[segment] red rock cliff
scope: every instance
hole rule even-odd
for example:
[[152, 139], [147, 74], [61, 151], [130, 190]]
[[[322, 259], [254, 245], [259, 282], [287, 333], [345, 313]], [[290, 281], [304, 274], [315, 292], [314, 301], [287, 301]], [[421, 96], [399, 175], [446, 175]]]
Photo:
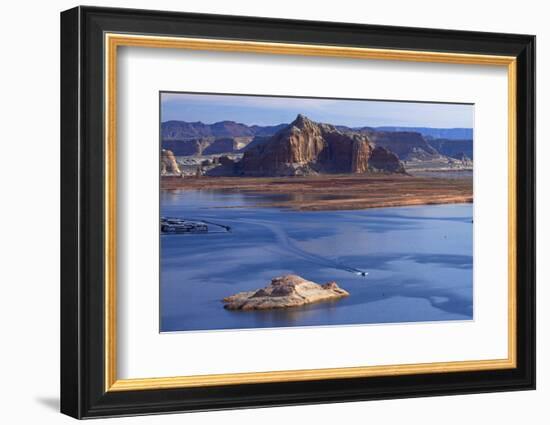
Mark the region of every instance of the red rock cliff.
[[374, 171], [398, 172], [403, 167], [398, 158], [390, 152], [382, 159], [382, 153], [377, 154], [378, 159], [373, 163], [369, 162], [375, 149], [366, 135], [351, 132], [345, 133], [338, 130], [333, 126], [314, 122], [302, 115], [298, 115], [294, 121], [261, 144], [255, 146], [246, 151], [239, 165], [239, 174], [255, 176], [278, 176], [303, 175], [321, 173], [363, 173]]

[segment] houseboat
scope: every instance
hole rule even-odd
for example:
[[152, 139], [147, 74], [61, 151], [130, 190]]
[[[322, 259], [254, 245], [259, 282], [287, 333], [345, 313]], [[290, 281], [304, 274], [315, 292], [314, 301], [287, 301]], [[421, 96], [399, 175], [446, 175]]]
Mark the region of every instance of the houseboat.
[[208, 233], [208, 225], [205, 223], [196, 221], [192, 221], [178, 218], [167, 218], [161, 217], [161, 232], [170, 234], [177, 233]]

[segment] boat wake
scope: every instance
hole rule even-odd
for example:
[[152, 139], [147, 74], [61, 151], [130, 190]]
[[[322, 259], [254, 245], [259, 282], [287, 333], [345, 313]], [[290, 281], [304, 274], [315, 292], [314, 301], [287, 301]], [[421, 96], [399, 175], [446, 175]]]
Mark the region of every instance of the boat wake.
[[[224, 221], [260, 226], [264, 228], [274, 235], [283, 249], [285, 253], [289, 253], [304, 260], [326, 268], [330, 268], [349, 272], [361, 277], [366, 277], [369, 273], [357, 268], [346, 265], [321, 255], [309, 252], [298, 246], [294, 240], [290, 238], [286, 232], [280, 227], [272, 222], [254, 219], [231, 219], [225, 218]], [[209, 230], [209, 233], [224, 233], [233, 231], [230, 226], [224, 225], [201, 218], [188, 218], [188, 220], [192, 220], [210, 225], [218, 226], [220, 231], [214, 231]]]
[[313, 253], [307, 251], [297, 245], [282, 228], [269, 222], [258, 220], [245, 220], [251, 224], [259, 225], [269, 230], [277, 239], [285, 251], [312, 263], [325, 267], [349, 272], [362, 277], [366, 277], [368, 272], [341, 263], [326, 257]]

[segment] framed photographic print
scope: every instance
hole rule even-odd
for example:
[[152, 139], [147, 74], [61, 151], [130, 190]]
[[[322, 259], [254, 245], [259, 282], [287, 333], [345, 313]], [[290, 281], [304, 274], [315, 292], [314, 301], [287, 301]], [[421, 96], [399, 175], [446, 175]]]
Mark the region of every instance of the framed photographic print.
[[79, 418], [530, 389], [535, 388], [535, 327], [534, 36], [120, 9], [78, 7], [61, 13], [61, 161], [62, 167], [61, 412]]

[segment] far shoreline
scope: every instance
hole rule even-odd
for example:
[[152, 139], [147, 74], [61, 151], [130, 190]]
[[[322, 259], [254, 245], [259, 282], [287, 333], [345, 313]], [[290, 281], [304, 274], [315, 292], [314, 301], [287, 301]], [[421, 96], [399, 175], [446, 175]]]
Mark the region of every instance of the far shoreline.
[[332, 211], [429, 205], [473, 203], [473, 191], [472, 178], [452, 179], [390, 174], [362, 174], [326, 175], [302, 177], [193, 177], [161, 176], [160, 190], [197, 190], [270, 195], [282, 195], [282, 199], [258, 204], [257, 207], [275, 207], [288, 208], [298, 211]]

